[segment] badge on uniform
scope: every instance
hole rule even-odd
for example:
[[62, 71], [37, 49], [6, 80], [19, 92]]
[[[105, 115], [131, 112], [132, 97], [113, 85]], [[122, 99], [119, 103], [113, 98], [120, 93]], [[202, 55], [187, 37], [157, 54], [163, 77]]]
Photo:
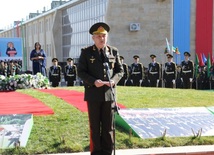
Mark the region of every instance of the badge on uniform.
[[93, 63], [95, 59], [93, 56], [90, 58], [91, 63]]

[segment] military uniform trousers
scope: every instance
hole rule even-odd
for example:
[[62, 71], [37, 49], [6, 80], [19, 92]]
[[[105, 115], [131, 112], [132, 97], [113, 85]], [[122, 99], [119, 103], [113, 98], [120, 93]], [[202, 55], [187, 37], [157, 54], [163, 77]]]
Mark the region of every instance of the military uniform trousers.
[[[113, 119], [114, 111], [112, 108], [113, 104], [112, 101], [87, 101], [88, 109], [89, 120], [90, 130], [90, 145], [91, 155], [110, 155], [112, 154], [113, 144]], [[101, 135], [99, 136], [96, 135]], [[102, 142], [101, 140], [102, 138]]]
[[130, 76], [132, 76], [131, 80], [133, 80], [133, 86], [140, 86], [140, 81], [142, 78], [142, 77], [141, 73], [137, 74], [133, 74]]
[[59, 86], [60, 78], [59, 80], [58, 75], [52, 75], [51, 77], [52, 87], [58, 87]]
[[74, 76], [75, 75], [70, 75], [72, 76], [67, 76], [66, 78], [67, 86], [74, 86], [74, 81], [76, 80]]
[[164, 80], [165, 80], [165, 88], [173, 88], [173, 84], [172, 80], [174, 79], [174, 74], [170, 74], [166, 75], [166, 76]]
[[188, 89], [190, 89], [192, 84], [191, 85], [190, 78], [192, 78], [191, 74], [192, 75], [190, 72], [186, 73], [183, 72], [183, 77], [182, 75], [183, 79], [183, 88]]

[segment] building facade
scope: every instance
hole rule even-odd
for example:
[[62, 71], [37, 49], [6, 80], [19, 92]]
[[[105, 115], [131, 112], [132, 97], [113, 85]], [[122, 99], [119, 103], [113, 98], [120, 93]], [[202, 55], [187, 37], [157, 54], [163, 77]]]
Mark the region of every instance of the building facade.
[[[209, 53], [212, 55], [214, 42], [213, 33], [213, 0], [124, 0], [72, 0], [26, 21], [24, 21], [15, 27], [0, 32], [0, 37], [22, 37], [23, 43], [24, 69], [30, 70], [32, 66], [29, 57], [31, 51], [34, 47], [35, 42], [40, 42], [47, 55], [47, 67], [51, 66], [51, 61], [53, 57], [57, 57], [60, 62], [65, 62], [68, 57], [74, 58], [77, 64], [82, 47], [88, 46], [93, 43], [90, 35], [88, 31], [91, 25], [97, 22], [105, 22], [109, 24], [111, 28], [108, 43], [118, 48], [121, 55], [125, 58], [125, 62], [130, 65], [133, 61], [133, 55], [139, 55], [142, 63], [146, 66], [150, 63], [150, 54], [155, 54], [159, 63], [164, 63], [166, 60], [164, 52], [166, 47], [166, 37], [172, 45], [179, 48], [180, 55], [174, 54], [174, 60], [178, 65], [183, 59], [183, 54], [186, 50], [192, 54], [191, 60], [195, 60], [195, 53], [204, 53], [207, 57]], [[19, 31], [18, 33], [14, 33], [14, 31]], [[16, 36], [14, 34], [20, 34]]]

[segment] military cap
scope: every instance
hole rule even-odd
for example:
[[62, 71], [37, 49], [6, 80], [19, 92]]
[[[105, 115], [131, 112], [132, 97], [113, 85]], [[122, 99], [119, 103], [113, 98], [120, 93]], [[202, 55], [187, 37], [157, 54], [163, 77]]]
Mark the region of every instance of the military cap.
[[74, 59], [72, 58], [67, 58], [67, 61], [72, 61]]
[[138, 55], [134, 55], [133, 58], [136, 59], [140, 57]]
[[166, 54], [167, 58], [172, 58], [174, 56], [171, 54], [167, 54], [167, 56]]
[[94, 34], [106, 34], [110, 31], [110, 27], [105, 23], [101, 22], [97, 23], [94, 23], [96, 24], [92, 25], [89, 31], [89, 33], [93, 35]]
[[184, 51], [184, 56], [189, 56], [190, 58], [191, 54], [190, 53], [186, 51], [185, 53]]
[[18, 63], [18, 61], [16, 60], [14, 60], [14, 63]]
[[152, 58], [156, 58], [156, 55], [152, 54], [149, 56]]
[[53, 58], [52, 61], [52, 62], [57, 61], [59, 60], [57, 58]]
[[120, 59], [124, 60], [124, 57], [122, 56], [120, 56]]

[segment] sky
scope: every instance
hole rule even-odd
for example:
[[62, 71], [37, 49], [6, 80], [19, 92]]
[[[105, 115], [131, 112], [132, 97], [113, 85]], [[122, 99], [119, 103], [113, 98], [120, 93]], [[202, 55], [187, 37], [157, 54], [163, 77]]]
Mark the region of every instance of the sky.
[[12, 27], [14, 21], [20, 20], [21, 22], [22, 18], [25, 22], [28, 15], [29, 17], [29, 13], [36, 13], [37, 11], [42, 12], [45, 6], [47, 9], [45, 10], [49, 10], [51, 8], [51, 4], [52, 0], [1, 0], [0, 15], [0, 29], [3, 29], [7, 28]]

